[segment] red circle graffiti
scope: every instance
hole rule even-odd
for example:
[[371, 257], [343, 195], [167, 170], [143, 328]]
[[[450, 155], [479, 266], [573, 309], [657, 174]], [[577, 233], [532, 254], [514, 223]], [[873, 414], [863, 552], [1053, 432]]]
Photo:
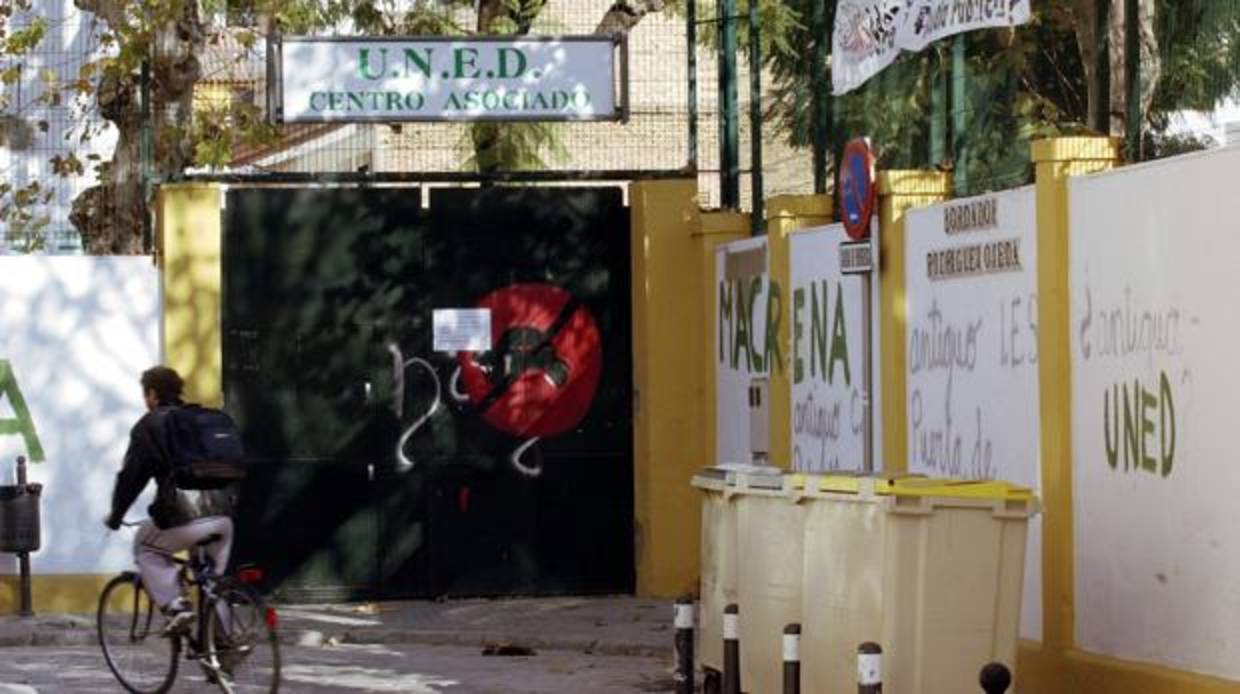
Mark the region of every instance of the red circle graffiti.
[[462, 385], [472, 404], [478, 407], [484, 420], [497, 429], [518, 437], [550, 437], [575, 428], [590, 408], [601, 377], [602, 353], [600, 333], [590, 312], [568, 292], [553, 285], [534, 283], [517, 283], [489, 293], [476, 306], [491, 310], [492, 349], [487, 352], [462, 352], [458, 354]]

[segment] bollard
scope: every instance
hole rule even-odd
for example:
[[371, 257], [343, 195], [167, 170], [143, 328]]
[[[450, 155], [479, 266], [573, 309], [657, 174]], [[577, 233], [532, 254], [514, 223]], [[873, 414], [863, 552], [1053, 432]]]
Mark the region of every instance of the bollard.
[[739, 627], [739, 612], [737, 604], [730, 604], [725, 607], [723, 623], [724, 648], [723, 659], [723, 685], [722, 694], [741, 694]]
[[687, 597], [676, 600], [674, 615], [675, 639], [674, 643], [675, 651], [675, 671], [673, 676], [676, 694], [693, 694], [695, 688], [694, 675], [694, 607], [692, 599]]
[[858, 646], [858, 694], [881, 694], [882, 690], [881, 667], [881, 659], [882, 649], [878, 644], [871, 642], [864, 642]]
[[[20, 603], [19, 616], [26, 618], [34, 616], [32, 605], [31, 574], [29, 552], [18, 552], [20, 580]], [[26, 457], [22, 456], [17, 456], [17, 483], [24, 491], [27, 484]]]
[[793, 623], [786, 626], [784, 630], [783, 643], [783, 694], [800, 694], [800, 678], [801, 680], [799, 649], [801, 634], [801, 625]]
[[1010, 686], [1012, 679], [1009, 669], [1001, 663], [991, 662], [982, 668], [979, 675], [979, 682], [985, 694], [1004, 694]]

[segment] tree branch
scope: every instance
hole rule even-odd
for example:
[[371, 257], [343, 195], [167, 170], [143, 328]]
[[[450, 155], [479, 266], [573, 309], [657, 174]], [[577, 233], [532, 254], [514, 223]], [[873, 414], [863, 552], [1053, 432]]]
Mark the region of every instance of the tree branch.
[[665, 0], [617, 0], [605, 14], [593, 33], [601, 35], [627, 34], [649, 13], [661, 12], [666, 6]]

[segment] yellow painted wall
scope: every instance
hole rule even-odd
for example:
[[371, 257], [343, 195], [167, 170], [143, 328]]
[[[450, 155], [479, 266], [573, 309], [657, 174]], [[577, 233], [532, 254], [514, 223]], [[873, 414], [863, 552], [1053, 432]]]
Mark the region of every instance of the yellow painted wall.
[[703, 362], [709, 362], [710, 348], [707, 342], [708, 311], [702, 310], [703, 256], [696, 182], [691, 180], [636, 182], [630, 188], [631, 221], [634, 390], [634, 493], [636, 529], [637, 592], [641, 595], [671, 597], [694, 592], [698, 584], [700, 510], [689, 480], [697, 470], [708, 464], [703, 428], [705, 387]]
[[876, 310], [880, 311], [881, 375], [882, 461], [875, 461], [875, 468], [892, 475], [908, 472], [906, 373], [905, 369], [907, 346], [905, 292], [905, 213], [910, 209], [946, 200], [951, 194], [951, 176], [939, 172], [890, 170], [878, 174], [878, 189], [880, 197], [880, 295]]
[[[99, 575], [81, 574], [35, 574], [31, 577], [31, 596], [32, 608], [36, 615], [61, 613], [84, 614], [94, 615], [103, 586], [116, 574]], [[18, 575], [0, 575], [0, 614], [17, 614], [20, 608], [20, 584]], [[38, 572], [37, 552], [32, 558], [32, 571]]]
[[221, 233], [220, 218], [223, 193], [221, 186], [208, 184], [175, 184], [160, 186], [156, 202], [156, 254], [160, 269], [164, 307], [162, 332], [165, 362], [185, 378], [187, 399], [215, 406], [222, 405], [221, 266]]
[[771, 365], [769, 372], [769, 408], [771, 441], [770, 462], [780, 468], [791, 469], [792, 463], [791, 441], [792, 437], [791, 382], [789, 363], [792, 355], [791, 312], [790, 237], [797, 230], [831, 223], [832, 206], [830, 197], [825, 195], [782, 195], [772, 197], [766, 204], [769, 266], [770, 280], [780, 286], [780, 318], [777, 338], [782, 362], [778, 367]]

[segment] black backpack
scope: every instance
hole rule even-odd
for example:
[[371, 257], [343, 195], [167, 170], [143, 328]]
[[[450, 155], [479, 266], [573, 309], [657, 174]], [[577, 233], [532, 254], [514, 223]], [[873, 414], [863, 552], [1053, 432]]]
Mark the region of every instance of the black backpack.
[[223, 411], [194, 404], [188, 404], [183, 406], [166, 408], [163, 418], [163, 429], [171, 465], [172, 480], [177, 488], [191, 490], [209, 490], [222, 488], [245, 477], [245, 458], [241, 435], [232, 418]]

